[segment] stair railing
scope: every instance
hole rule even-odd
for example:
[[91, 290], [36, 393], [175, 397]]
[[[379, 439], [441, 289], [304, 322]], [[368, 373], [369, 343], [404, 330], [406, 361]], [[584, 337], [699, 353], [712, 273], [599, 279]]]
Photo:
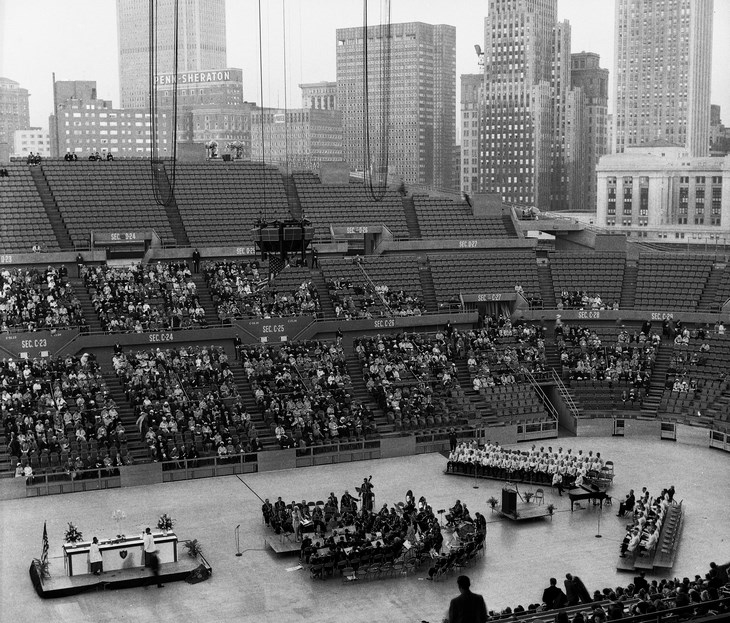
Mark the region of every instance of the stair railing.
[[576, 418], [579, 417], [579, 411], [572, 397], [572, 396], [560, 377], [554, 369], [551, 369], [551, 376], [570, 411], [572, 416]]
[[383, 294], [378, 289], [367, 273], [363, 266], [361, 262], [356, 262], [361, 271], [370, 285], [373, 289], [376, 294], [380, 299], [383, 305], [387, 311], [388, 315], [392, 317], [394, 315], [392, 310], [388, 302]]

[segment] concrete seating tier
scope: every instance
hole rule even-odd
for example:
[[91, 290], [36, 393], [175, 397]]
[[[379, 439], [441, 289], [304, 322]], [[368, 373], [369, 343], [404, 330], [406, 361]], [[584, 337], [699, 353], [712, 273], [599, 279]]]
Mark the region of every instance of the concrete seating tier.
[[504, 220], [501, 215], [487, 216], [475, 216], [470, 206], [464, 202], [459, 202], [446, 198], [430, 197], [426, 195], [419, 195], [413, 194], [413, 201], [421, 233], [423, 238], [506, 238], [511, 237], [505, 226]]
[[548, 415], [544, 405], [531, 385], [522, 383], [502, 385], [481, 389], [480, 393], [494, 410], [497, 417], [504, 423], [528, 420], [539, 421], [548, 419]]
[[17, 252], [31, 252], [34, 245], [40, 245], [43, 250], [58, 250], [59, 246], [28, 166], [17, 164], [6, 165], [9, 177], [0, 177], [0, 251], [4, 253]]
[[103, 232], [155, 231], [164, 243], [175, 244], [175, 239], [164, 207], [157, 204], [154, 193], [150, 161], [141, 160], [80, 162], [49, 161], [41, 165], [72, 240], [76, 244], [88, 244], [91, 230]]
[[[400, 257], [369, 256], [355, 260], [351, 258], [321, 259], [320, 263], [324, 277], [330, 289], [330, 295], [346, 316], [354, 317], [386, 315], [420, 315], [425, 309], [422, 302], [423, 296], [416, 257]], [[380, 289], [381, 296], [373, 288]], [[386, 308], [384, 300], [388, 303]], [[402, 296], [397, 294], [402, 291]]]
[[347, 185], [323, 185], [316, 174], [302, 172], [293, 174], [303, 214], [315, 224], [315, 239], [324, 241], [331, 239], [329, 225], [348, 226], [386, 225], [396, 238], [409, 238], [408, 230], [401, 198], [395, 191], [387, 190], [381, 201], [374, 201], [362, 183], [351, 183]]
[[550, 254], [550, 266], [556, 300], [561, 301], [561, 292], [566, 291], [570, 293], [577, 291], [585, 292], [590, 296], [599, 296], [602, 300], [604, 306], [609, 306], [615, 301], [620, 301], [625, 265], [625, 256], [621, 254], [598, 253], [589, 255], [584, 254], [560, 252]]
[[177, 165], [175, 197], [181, 217], [191, 244], [199, 246], [253, 245], [252, 229], [259, 218], [271, 221], [291, 218], [282, 177], [277, 168], [257, 163], [232, 162], [228, 163], [216, 162], [212, 163], [181, 163]]
[[540, 293], [535, 257], [532, 251], [430, 255], [428, 255], [437, 299], [441, 303], [447, 303], [454, 297], [458, 297], [459, 293], [507, 293], [514, 292], [517, 285], [522, 286], [526, 299], [539, 299]]
[[676, 310], [692, 310], [696, 309], [712, 268], [713, 260], [708, 257], [693, 257], [686, 254], [663, 254], [661, 255], [641, 255], [639, 261], [636, 288], [636, 298], [635, 307], [641, 309]]

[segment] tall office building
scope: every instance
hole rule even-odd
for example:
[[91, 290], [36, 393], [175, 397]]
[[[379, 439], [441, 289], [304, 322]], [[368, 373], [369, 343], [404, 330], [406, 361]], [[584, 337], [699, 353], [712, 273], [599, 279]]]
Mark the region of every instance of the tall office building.
[[[454, 26], [413, 23], [391, 24], [389, 153], [390, 175], [403, 179], [408, 184], [419, 184], [438, 187], [447, 187], [452, 184], [453, 158], [455, 139], [456, 83], [455, 50], [456, 34]], [[337, 29], [336, 37], [337, 87], [337, 108], [342, 111], [344, 160], [354, 169], [361, 169], [364, 161], [363, 28]], [[380, 81], [385, 46], [381, 46], [382, 26], [372, 26], [367, 29], [369, 80], [368, 103], [370, 110], [372, 152], [378, 151], [376, 145], [380, 145], [381, 111], [386, 88]]]
[[[225, 0], [186, 0], [179, 3], [178, 30], [178, 73], [223, 69], [227, 67], [225, 7]], [[120, 103], [122, 108], [144, 108], [149, 106], [149, 0], [117, 0], [118, 53], [120, 89]], [[173, 34], [174, 30], [174, 0], [156, 0], [157, 20], [158, 59], [155, 74], [174, 74]]]
[[336, 100], [337, 92], [337, 83], [324, 81], [323, 82], [299, 84], [302, 94], [302, 108], [320, 109], [329, 110], [337, 109], [337, 104]]
[[13, 150], [14, 131], [29, 128], [30, 124], [29, 113], [29, 93], [27, 89], [21, 87], [19, 83], [4, 77], [0, 77], [0, 142], [8, 145], [7, 150]]
[[472, 194], [479, 191], [479, 170], [478, 166], [479, 160], [479, 105], [480, 91], [484, 83], [484, 73], [477, 74], [461, 74], [461, 157], [459, 177], [460, 181], [460, 189], [463, 193]]
[[571, 55], [571, 81], [573, 89], [581, 89], [584, 103], [584, 125], [582, 138], [585, 156], [581, 164], [580, 180], [586, 187], [587, 203], [583, 206], [574, 206], [573, 210], [596, 211], [596, 166], [601, 156], [607, 154], [609, 146], [608, 131], [608, 70], [600, 67], [600, 58], [598, 54], [589, 52], [582, 52]]
[[614, 153], [623, 152], [625, 148], [663, 140], [686, 148], [693, 157], [707, 156], [709, 147], [709, 133], [713, 0], [617, 0], [615, 16], [615, 116]]
[[581, 94], [570, 89], [570, 27], [567, 22], [557, 23], [557, 0], [490, 0], [485, 25], [484, 68], [484, 82], [479, 105], [479, 192], [498, 194], [506, 202], [557, 210], [572, 209], [579, 201], [572, 193], [579, 186], [575, 170], [581, 154], [574, 138], [581, 135], [583, 125]]

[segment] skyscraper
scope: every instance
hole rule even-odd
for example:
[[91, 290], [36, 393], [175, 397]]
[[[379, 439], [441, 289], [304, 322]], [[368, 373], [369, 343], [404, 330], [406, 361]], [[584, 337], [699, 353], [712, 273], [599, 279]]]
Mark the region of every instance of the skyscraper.
[[[456, 77], [455, 50], [456, 34], [454, 26], [413, 23], [391, 24], [390, 57], [391, 78], [390, 82], [389, 159], [391, 175], [404, 179], [405, 183], [444, 187], [451, 184], [455, 138]], [[353, 168], [362, 168], [364, 160], [363, 28], [337, 29], [337, 107], [342, 111], [344, 160]], [[372, 129], [371, 137], [374, 142], [380, 141], [378, 111], [382, 111], [386, 85], [380, 82], [385, 46], [380, 47], [382, 26], [370, 26], [367, 31], [368, 41], [369, 90], [368, 99]]]
[[[585, 156], [581, 164], [581, 172], [579, 176], [582, 184], [587, 184], [587, 203], [583, 206], [586, 211], [596, 211], [596, 166], [601, 156], [608, 154], [608, 85], [609, 71], [600, 67], [600, 58], [598, 54], [590, 52], [582, 52], [571, 55], [571, 82], [573, 87], [582, 91], [584, 106], [584, 120], [582, 140], [584, 144]], [[581, 206], [574, 206], [573, 209], [581, 209]]]
[[570, 90], [570, 27], [567, 22], [557, 23], [557, 0], [490, 0], [485, 26], [484, 65], [484, 83], [479, 106], [479, 192], [494, 193], [509, 203], [536, 205], [542, 209], [570, 209], [575, 201], [570, 189], [576, 186], [576, 163], [581, 156], [573, 138], [580, 135], [582, 120], [580, 102], [573, 101], [581, 95]]
[[29, 113], [29, 93], [27, 89], [21, 87], [19, 83], [11, 79], [0, 77], [0, 143], [7, 143], [9, 151], [13, 149], [14, 134], [16, 130], [25, 129], [30, 126]]
[[650, 143], [660, 139], [687, 148], [691, 156], [701, 157], [708, 154], [709, 143], [710, 90], [711, 68], [713, 0], [617, 0], [615, 16], [615, 111], [614, 152], [621, 153], [626, 147]]
[[[225, 0], [186, 0], [179, 3], [178, 30], [178, 72], [199, 72], [205, 70], [217, 70], [227, 68], [225, 6]], [[122, 108], [146, 108], [149, 104], [149, 0], [117, 0], [118, 55], [119, 61], [120, 103]], [[157, 23], [158, 59], [155, 74], [174, 74], [173, 52], [174, 28], [174, 0], [156, 0]]]

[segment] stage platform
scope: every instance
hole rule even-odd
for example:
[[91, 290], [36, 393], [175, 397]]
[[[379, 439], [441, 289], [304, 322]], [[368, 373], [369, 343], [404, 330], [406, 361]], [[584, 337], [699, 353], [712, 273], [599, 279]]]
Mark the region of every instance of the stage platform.
[[515, 521], [521, 521], [532, 520], [546, 517], [550, 515], [549, 511], [547, 509], [547, 505], [543, 504], [537, 505], [539, 504], [523, 502], [517, 504], [515, 514], [509, 513], [505, 513], [500, 510], [497, 512], [503, 517]]
[[160, 564], [160, 575], [158, 580], [149, 568], [139, 567], [110, 571], [100, 575], [86, 574], [74, 576], [60, 575], [54, 575], [42, 581], [36, 581], [34, 574], [35, 567], [31, 565], [30, 575], [39, 596], [45, 599], [65, 597], [89, 592], [111, 590], [145, 586], [155, 586], [158, 581], [162, 584], [181, 581], [188, 579], [193, 571], [202, 565], [207, 570], [208, 576], [212, 571], [210, 565], [203, 559], [196, 559], [185, 556], [176, 562], [164, 563]]

